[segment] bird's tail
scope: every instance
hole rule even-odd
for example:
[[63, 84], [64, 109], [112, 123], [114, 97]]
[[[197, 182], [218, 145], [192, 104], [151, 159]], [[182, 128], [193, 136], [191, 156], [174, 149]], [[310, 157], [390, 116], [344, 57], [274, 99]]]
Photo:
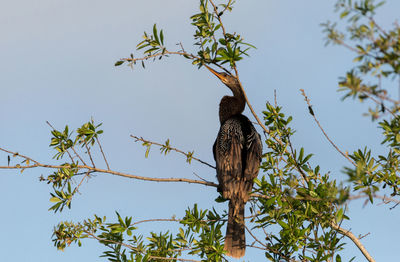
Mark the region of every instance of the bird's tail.
[[245, 238], [244, 212], [244, 208], [245, 204], [242, 200], [235, 201], [230, 199], [229, 206], [228, 221], [225, 242], [224, 248], [227, 252], [227, 255], [236, 258], [244, 257], [246, 245]]

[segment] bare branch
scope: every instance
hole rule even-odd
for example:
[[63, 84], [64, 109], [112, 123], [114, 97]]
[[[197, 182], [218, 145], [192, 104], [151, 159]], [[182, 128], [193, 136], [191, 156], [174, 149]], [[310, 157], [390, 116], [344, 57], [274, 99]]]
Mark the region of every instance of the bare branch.
[[325, 131], [322, 127], [320, 123], [316, 117], [315, 114], [312, 109], [309, 98], [306, 95], [304, 89], [300, 89], [301, 92], [303, 96], [304, 96], [310, 111], [310, 113], [319, 127], [320, 129], [323, 133], [326, 138], [335, 149], [351, 163], [355, 166], [357, 166], [356, 165], [352, 159], [346, 154], [338, 148], [338, 147], [329, 137]]
[[[74, 153], [81, 161], [84, 165], [88, 165], [86, 163], [76, 151], [74, 147], [72, 145], [71, 148]], [[67, 151], [68, 153], [68, 150]]]
[[[382, 195], [373, 194], [372, 197], [374, 198], [381, 199], [384, 204], [393, 203], [397, 205], [399, 205], [400, 204], [400, 200], [389, 197], [385, 196], [387, 195], [380, 196]], [[364, 198], [368, 198], [370, 197], [366, 194], [360, 194], [358, 195], [351, 196], [347, 199], [350, 200], [354, 200]]]
[[253, 237], [253, 239], [261, 245], [265, 247], [266, 249], [268, 246], [259, 240], [257, 239], [259, 238], [255, 237], [251, 230], [244, 224], [245, 229], [247, 230], [249, 234]]
[[90, 151], [89, 146], [88, 148], [86, 141], [84, 144], [88, 154], [93, 167], [95, 167], [95, 165]]
[[[369, 98], [379, 106], [383, 106], [385, 110], [389, 112], [395, 119], [396, 117], [396, 116], [394, 112], [385, 106], [381, 102], [376, 100], [372, 95], [373, 95], [375, 94], [373, 94], [370, 92], [366, 90], [362, 90], [361, 92], [362, 92]], [[385, 99], [383, 98], [381, 98], [381, 96], [375, 95], [380, 98], [382, 99]], [[388, 98], [386, 98], [386, 99], [390, 99]]]
[[91, 172], [89, 171], [87, 171], [84, 177], [83, 177], [78, 185], [74, 190], [72, 194], [73, 195], [75, 195], [76, 191], [77, 193], [84, 180], [88, 177], [89, 177]]
[[149, 219], [138, 221], [134, 223], [131, 224], [134, 225], [135, 225], [143, 223], [152, 222], [179, 222], [183, 220], [180, 219], [171, 218], [169, 219]]
[[110, 168], [107, 160], [105, 155], [103, 151], [103, 149], [100, 142], [98, 138], [96, 136], [96, 140], [102, 154], [104, 160], [106, 164], [108, 170], [110, 170]]
[[144, 61], [153, 58], [170, 55], [178, 55], [185, 56], [189, 57], [193, 59], [200, 59], [200, 57], [193, 55], [193, 54], [182, 51], [180, 52], [174, 52], [166, 50], [164, 52], [146, 56], [145, 57], [135, 58], [123, 58], [119, 60], [124, 61], [131, 62]]
[[357, 237], [349, 230], [344, 229], [342, 228], [338, 225], [336, 223], [332, 222], [331, 225], [333, 229], [337, 230], [340, 234], [344, 235], [352, 240], [355, 245], [357, 246], [364, 256], [369, 262], [375, 262], [375, 261], [365, 248]]
[[[160, 147], [164, 147], [166, 146], [160, 143], [159, 143], [144, 139], [142, 137], [138, 137], [133, 135], [129, 135], [136, 140], [135, 141], [135, 142], [139, 141], [153, 145], [155, 145]], [[216, 167], [198, 158], [191, 156], [190, 157], [193, 159], [197, 161], [214, 169]], [[170, 147], [167, 148], [169, 149], [182, 154], [186, 156], [187, 157], [189, 157], [189, 155], [190, 154], [186, 153], [183, 151], [176, 148]]]

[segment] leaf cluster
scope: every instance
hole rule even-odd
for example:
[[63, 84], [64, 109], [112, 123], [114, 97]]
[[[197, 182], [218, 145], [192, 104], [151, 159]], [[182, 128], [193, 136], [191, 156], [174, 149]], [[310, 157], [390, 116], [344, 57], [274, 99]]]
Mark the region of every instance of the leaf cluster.
[[[342, 205], [348, 198], [348, 189], [338, 185], [335, 181], [330, 179], [329, 174], [321, 174], [319, 165], [312, 169], [310, 162], [313, 154], [306, 154], [304, 148], [295, 151], [291, 142], [291, 137], [295, 132], [289, 125], [293, 117], [286, 117], [281, 108], [267, 104], [267, 110], [263, 112], [265, 123], [271, 133], [266, 139], [266, 143], [270, 150], [264, 155], [261, 168], [264, 173], [259, 179], [255, 179], [255, 187], [254, 192], [263, 196], [252, 201], [252, 209], [254, 228], [261, 229], [266, 232], [263, 240], [266, 244], [267, 250], [265, 254], [271, 261], [276, 261], [296, 259], [311, 261], [331, 261], [337, 251], [342, 250], [343, 244], [336, 230], [332, 229], [332, 223], [340, 223], [344, 219], [349, 219], [344, 213]], [[279, 137], [283, 144], [276, 143], [274, 137]]]
[[371, 203], [378, 192], [388, 193], [393, 197], [398, 196], [399, 185], [400, 181], [398, 174], [399, 170], [399, 143], [400, 139], [399, 130], [399, 101], [391, 97], [393, 80], [400, 79], [400, 28], [398, 24], [394, 24], [392, 28], [385, 29], [376, 22], [375, 18], [376, 10], [385, 3], [381, 1], [365, 0], [354, 1], [350, 0], [338, 0], [335, 8], [340, 14], [340, 19], [347, 19], [347, 27], [341, 31], [337, 28], [337, 24], [327, 23], [323, 25], [329, 42], [341, 45], [356, 53], [354, 60], [355, 66], [342, 77], [339, 82], [339, 91], [345, 92], [343, 99], [350, 97], [357, 98], [361, 101], [371, 100], [375, 106], [369, 108], [367, 115], [371, 116], [371, 120], [379, 120], [378, 125], [383, 131], [382, 143], [386, 146], [387, 154], [375, 154], [368, 148], [359, 149], [348, 155], [353, 162], [353, 166], [344, 168], [344, 172], [348, 177], [353, 186], [353, 190], [368, 196]]
[[60, 166], [56, 171], [46, 177], [47, 178], [42, 177], [41, 180], [46, 182], [52, 185], [53, 191], [51, 194], [50, 202], [55, 203], [49, 209], [55, 212], [62, 211], [66, 207], [71, 208], [71, 202], [73, 197], [78, 191], [80, 185], [73, 186], [75, 183], [74, 179], [79, 176], [90, 177], [91, 170], [82, 171], [79, 165], [87, 165], [86, 163], [78, 152], [75, 146], [80, 146], [84, 151], [84, 152], [92, 161], [91, 150], [92, 148], [98, 140], [103, 131], [98, 128], [103, 124], [95, 125], [93, 120], [84, 124], [79, 128], [77, 129], [76, 134], [69, 132], [69, 127], [66, 125], [63, 131], [59, 131], [55, 129], [51, 131], [52, 136], [50, 145], [56, 152], [53, 158], [61, 161], [67, 154], [69, 161], [62, 164]]
[[340, 19], [347, 19], [348, 26], [343, 30], [338, 29], [337, 23], [329, 22], [322, 24], [326, 35], [327, 43], [332, 43], [341, 45], [352, 51], [356, 54], [354, 61], [357, 65], [346, 73], [346, 76], [341, 78], [339, 84], [339, 91], [345, 92], [343, 99], [350, 97], [359, 99], [362, 101], [369, 99], [376, 105], [374, 107], [370, 107], [367, 114], [374, 120], [378, 119], [380, 116], [390, 112], [394, 113], [399, 110], [399, 102], [390, 98], [390, 92], [382, 86], [382, 82], [386, 79], [389, 81], [399, 77], [400, 71], [400, 28], [398, 24], [394, 24], [392, 29], [385, 29], [378, 24], [374, 18], [376, 11], [385, 2], [370, 0], [361, 0], [357, 1], [347, 0], [339, 0], [336, 5], [336, 9], [340, 14]]
[[236, 62], [243, 59], [243, 55], [248, 56], [247, 52], [251, 47], [256, 48], [248, 43], [243, 42], [243, 38], [237, 33], [227, 33], [221, 21], [221, 18], [226, 11], [231, 11], [234, 3], [234, 1], [230, 1], [226, 4], [223, 4], [219, 6], [223, 11], [219, 11], [217, 6], [207, 0], [200, 0], [200, 13], [191, 16], [192, 25], [196, 27], [194, 38], [195, 42], [194, 45], [199, 47], [199, 51], [197, 53], [197, 58], [193, 60], [193, 64], [199, 64], [200, 67], [203, 64], [218, 64], [222, 65], [229, 62], [230, 67], [233, 68]]
[[80, 246], [82, 245], [81, 240], [87, 238], [94, 239], [105, 246], [107, 249], [102, 256], [113, 262], [134, 262], [156, 261], [175, 260], [181, 257], [186, 257], [195, 255], [201, 257], [203, 261], [222, 261], [223, 257], [223, 237], [221, 231], [221, 227], [225, 222], [215, 211], [201, 210], [195, 205], [192, 209], [188, 208], [185, 215], [181, 220], [171, 219], [171, 221], [178, 221], [183, 227], [179, 228], [178, 233], [174, 235], [168, 231], [164, 233], [160, 233], [150, 232], [148, 237], [144, 238], [142, 234], [137, 233], [135, 223], [132, 223], [132, 217], [127, 217], [123, 218], [117, 213], [117, 221], [113, 223], [106, 223], [106, 217], [101, 218], [96, 215], [94, 219], [87, 219], [81, 223], [65, 222], [61, 222], [54, 228], [53, 239], [54, 244], [58, 249], [63, 250], [72, 243], [76, 243]]
[[382, 189], [390, 190], [389, 192], [392, 197], [399, 196], [400, 190], [400, 179], [398, 175], [400, 168], [400, 118], [397, 116], [389, 121], [385, 120], [379, 123], [380, 126], [383, 131], [384, 138], [381, 144], [386, 144], [388, 148], [388, 153], [385, 155], [372, 156], [372, 152], [366, 148], [363, 150], [358, 150], [351, 154], [350, 156], [355, 163], [356, 167], [347, 167], [343, 170], [349, 177], [354, 186], [353, 190], [362, 192], [368, 195], [371, 203], [375, 194]]
[[114, 66], [119, 66], [126, 62], [132, 67], [136, 62], [140, 61], [145, 68], [144, 61], [151, 59], [155, 60], [156, 58], [161, 59], [171, 54], [180, 55], [192, 61], [193, 64], [200, 67], [204, 64], [214, 64], [227, 71], [229, 70], [222, 65], [229, 64], [230, 69], [236, 68], [236, 63], [244, 58], [244, 56], [248, 56], [249, 49], [256, 47], [244, 41], [243, 37], [235, 32], [227, 32], [222, 21], [222, 16], [228, 12], [232, 11], [235, 1], [229, 0], [222, 4], [216, 5], [213, 0], [200, 0], [199, 9], [200, 12], [190, 17], [191, 23], [195, 28], [195, 32], [193, 36], [195, 41], [194, 46], [198, 46], [198, 50], [192, 53], [186, 51], [181, 43], [176, 44], [181, 48], [177, 51], [170, 51], [164, 44], [164, 35], [163, 30], [158, 31], [154, 24], [152, 33], [145, 32], [143, 36], [144, 40], [137, 45], [137, 50], [143, 50], [143, 57], [138, 58], [131, 54], [129, 58], [122, 59], [116, 62]]
[[[160, 61], [163, 56], [168, 56], [166, 47], [164, 45], [164, 35], [163, 30], [158, 31], [156, 24], [153, 24], [153, 34], [149, 34], [145, 32], [143, 36], [144, 40], [142, 41], [136, 46], [137, 50], [144, 49], [143, 54], [145, 55], [145, 59], [141, 59], [141, 64], [144, 69], [145, 67], [144, 60], [148, 59], [153, 58], [153, 62], [157, 56]], [[120, 60], [115, 63], [115, 66], [119, 66], [123, 64], [127, 61], [129, 62], [128, 64], [132, 69], [136, 62], [132, 53], [130, 59]]]

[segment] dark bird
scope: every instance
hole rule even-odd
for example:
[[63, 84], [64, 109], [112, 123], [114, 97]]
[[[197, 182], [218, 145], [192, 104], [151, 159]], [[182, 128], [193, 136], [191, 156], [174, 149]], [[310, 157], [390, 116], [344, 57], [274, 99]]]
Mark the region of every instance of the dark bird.
[[229, 202], [228, 222], [225, 240], [225, 249], [228, 255], [235, 258], [239, 258], [244, 256], [246, 247], [245, 234], [244, 210], [245, 204], [249, 199], [249, 195], [253, 186], [253, 179], [257, 177], [261, 160], [262, 152], [262, 145], [260, 136], [249, 119], [242, 114], [246, 103], [244, 94], [236, 77], [224, 72], [219, 73], [205, 65], [208, 69], [224, 83], [232, 92], [234, 96], [224, 96], [220, 102], [219, 109], [220, 129], [213, 147], [213, 152], [216, 163], [217, 177], [219, 184], [218, 191], [222, 193], [223, 198], [231, 200]]

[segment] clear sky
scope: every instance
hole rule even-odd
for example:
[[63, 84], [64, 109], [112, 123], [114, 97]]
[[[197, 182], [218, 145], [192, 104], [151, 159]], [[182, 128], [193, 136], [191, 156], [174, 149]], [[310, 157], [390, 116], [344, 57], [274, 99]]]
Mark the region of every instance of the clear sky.
[[[144, 148], [130, 139], [130, 133], [163, 143], [169, 137], [173, 145], [184, 150], [195, 150], [195, 155], [209, 162], [213, 162], [211, 148], [219, 127], [217, 108], [220, 98], [229, 91], [203, 69], [199, 70], [183, 58], [171, 57], [132, 71], [129, 67], [113, 67], [115, 61], [130, 54], [140, 40], [144, 30], [150, 31], [154, 23], [164, 30], [166, 43], [172, 48], [180, 41], [190, 50], [193, 29], [188, 18], [197, 11], [198, 1], [178, 0], [131, 1], [77, 0], [1, 0], [0, 6], [0, 146], [22, 153], [42, 162], [56, 163], [48, 146], [50, 142], [50, 130], [45, 121], [61, 129], [67, 124], [73, 129], [92, 118], [103, 123], [104, 134], [102, 141], [112, 169], [150, 177], [184, 177], [196, 179], [193, 172], [209, 180], [216, 181], [214, 171], [197, 163], [188, 166], [183, 157], [172, 153], [161, 157], [154, 147], [148, 159], [144, 159]], [[341, 102], [337, 87], [338, 77], [352, 66], [352, 54], [339, 47], [325, 47], [319, 24], [337, 16], [333, 11], [333, 1], [290, 1], [253, 0], [237, 2], [234, 12], [225, 19], [228, 29], [240, 33], [259, 49], [251, 51], [251, 57], [239, 63], [241, 79], [257, 112], [261, 112], [276, 90], [278, 103], [284, 107], [284, 112], [294, 117], [293, 126], [297, 131], [294, 141], [297, 147], [304, 146], [307, 152], [314, 154], [313, 163], [317, 163], [335, 179], [342, 181], [346, 178], [340, 171], [347, 163], [327, 142], [311, 118], [299, 89], [305, 89], [322, 124], [333, 140], [344, 150], [351, 151], [368, 146], [382, 153], [380, 130], [367, 118], [361, 116], [367, 107], [351, 101]], [[84, 247], [71, 246], [63, 252], [57, 251], [51, 244], [52, 227], [62, 220], [80, 221], [95, 214], [108, 216], [111, 221], [115, 210], [134, 219], [181, 217], [188, 206], [198, 203], [201, 208], [215, 207], [222, 211], [227, 205], [215, 203], [216, 189], [197, 185], [144, 182], [99, 174], [83, 185], [70, 210], [55, 215], [47, 210], [50, 206], [48, 184], [38, 182], [40, 174], [48, 175], [48, 170], [27, 170], [23, 173], [0, 170], [0, 197], [1, 217], [0, 261], [98, 261], [103, 249], [94, 240], [83, 241]], [[385, 205], [363, 206], [363, 200], [350, 203], [350, 221], [343, 224], [357, 235], [371, 234], [361, 240], [377, 261], [395, 261], [398, 256], [398, 224], [399, 208], [391, 210]], [[378, 22], [387, 25], [399, 18], [400, 1], [391, 1], [380, 10]], [[356, 261], [364, 261], [360, 252], [350, 243], [344, 253], [346, 259], [357, 256]], [[169, 224], [144, 224], [142, 232], [166, 230]], [[249, 250], [245, 259], [249, 261], [260, 261], [264, 256], [256, 250]], [[0, 153], [0, 165], [7, 164], [7, 155]]]

